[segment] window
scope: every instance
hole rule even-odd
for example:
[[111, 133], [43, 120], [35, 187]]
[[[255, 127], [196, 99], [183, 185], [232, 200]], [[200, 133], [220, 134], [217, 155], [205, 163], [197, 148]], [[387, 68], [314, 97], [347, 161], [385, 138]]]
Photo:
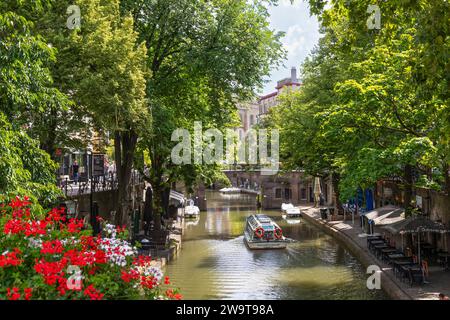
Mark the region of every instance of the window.
[[300, 198], [301, 200], [305, 200], [307, 199], [307, 195], [306, 188], [301, 188], [300, 193]]
[[275, 190], [275, 198], [280, 199], [282, 196], [282, 189], [278, 188], [276, 189]]
[[292, 190], [289, 188], [285, 188], [284, 193], [284, 197], [287, 201], [288, 200], [292, 198]]

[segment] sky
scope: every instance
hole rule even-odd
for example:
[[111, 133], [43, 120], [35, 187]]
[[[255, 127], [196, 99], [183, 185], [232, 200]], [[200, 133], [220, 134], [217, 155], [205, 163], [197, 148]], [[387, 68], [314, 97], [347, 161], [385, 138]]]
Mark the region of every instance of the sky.
[[293, 4], [288, 0], [280, 0], [278, 6], [269, 8], [271, 28], [277, 31], [282, 31], [286, 33], [282, 40], [283, 45], [287, 52], [287, 59], [283, 62], [284, 66], [280, 66], [277, 70], [272, 70], [271, 75], [267, 78], [268, 82], [264, 87], [262, 94], [267, 94], [275, 91], [277, 81], [290, 76], [290, 70], [294, 65], [297, 69], [297, 75], [299, 76], [299, 69], [301, 64], [318, 42], [320, 36], [319, 31], [319, 26], [316, 16], [309, 16], [309, 9], [304, 0], [294, 0]]

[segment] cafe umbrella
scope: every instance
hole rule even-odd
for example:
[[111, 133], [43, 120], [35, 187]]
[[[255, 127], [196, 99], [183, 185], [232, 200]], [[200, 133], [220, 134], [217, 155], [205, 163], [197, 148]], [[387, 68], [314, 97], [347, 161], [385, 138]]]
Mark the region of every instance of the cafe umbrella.
[[314, 188], [314, 193], [315, 207], [319, 205], [320, 201], [320, 196], [322, 192], [321, 190], [320, 179], [319, 177], [315, 177]]
[[439, 233], [443, 234], [450, 233], [450, 229], [449, 229], [443, 224], [439, 222], [431, 220], [423, 216], [416, 216], [414, 217], [410, 217], [406, 219], [401, 221], [385, 227], [385, 228], [395, 235], [397, 233], [402, 235], [406, 234], [417, 235], [418, 251], [417, 249], [418, 257], [418, 261], [420, 265], [421, 261], [421, 233]]

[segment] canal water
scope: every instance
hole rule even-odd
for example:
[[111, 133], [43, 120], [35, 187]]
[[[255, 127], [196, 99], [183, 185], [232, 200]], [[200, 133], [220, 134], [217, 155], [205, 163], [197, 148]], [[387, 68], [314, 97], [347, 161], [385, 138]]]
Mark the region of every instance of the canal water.
[[185, 229], [181, 251], [178, 257], [167, 265], [167, 273], [170, 277], [173, 285], [179, 288], [185, 299], [367, 299], [388, 299], [381, 290], [368, 290], [366, 286], [367, 276], [362, 266], [343, 245], [314, 226], [299, 218], [287, 221], [281, 217], [281, 211], [262, 211], [277, 222], [283, 230], [283, 235], [298, 241], [289, 244], [287, 249], [279, 250], [249, 250], [242, 239], [246, 216], [255, 213], [255, 196], [241, 194], [237, 195], [223, 195], [217, 192], [208, 192], [207, 196], [208, 210], [201, 213], [199, 220], [185, 220]]

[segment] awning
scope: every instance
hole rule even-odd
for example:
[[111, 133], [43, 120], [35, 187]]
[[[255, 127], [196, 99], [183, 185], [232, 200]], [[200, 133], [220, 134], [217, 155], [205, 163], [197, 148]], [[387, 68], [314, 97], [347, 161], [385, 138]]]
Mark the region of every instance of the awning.
[[410, 217], [399, 222], [390, 224], [382, 227], [393, 234], [415, 233], [422, 232], [445, 233], [450, 233], [450, 229], [443, 224], [439, 222], [431, 220], [428, 218], [421, 216], [417, 216], [413, 217]]
[[369, 220], [373, 220], [379, 217], [389, 214], [398, 209], [400, 209], [401, 208], [392, 205], [388, 205], [388, 206], [381, 207], [368, 212], [364, 214], [363, 215]]
[[374, 222], [376, 226], [390, 225], [405, 220], [405, 211], [403, 208], [399, 208], [397, 209], [374, 219]]
[[169, 198], [179, 202], [179, 203], [184, 204], [185, 200], [185, 198], [183, 194], [175, 191], [173, 190], [171, 190], [170, 193]]

